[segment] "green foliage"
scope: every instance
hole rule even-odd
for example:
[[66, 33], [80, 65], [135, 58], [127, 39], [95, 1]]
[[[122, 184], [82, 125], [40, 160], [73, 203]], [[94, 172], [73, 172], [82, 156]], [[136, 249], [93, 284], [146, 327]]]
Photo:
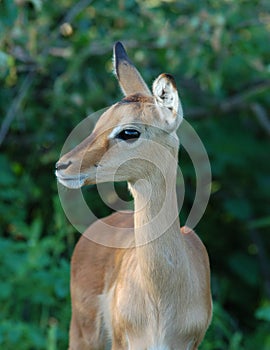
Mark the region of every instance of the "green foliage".
[[[79, 236], [66, 220], [59, 202], [53, 170], [63, 144], [70, 131], [87, 115], [116, 101], [122, 96], [112, 75], [112, 45], [117, 40], [124, 41], [131, 56], [149, 84], [162, 71], [170, 72], [176, 77], [183, 103], [186, 117], [198, 132], [207, 150], [211, 162], [213, 179], [212, 194], [206, 213], [197, 230], [208, 248], [212, 267], [212, 287], [215, 304], [213, 321], [202, 346], [201, 350], [270, 349], [270, 343], [270, 286], [269, 258], [270, 199], [269, 127], [270, 50], [269, 3], [265, 1], [228, 0], [192, 1], [131, 0], [123, 1], [60, 0], [56, 2], [45, 0], [1, 0], [0, 5], [0, 147], [0, 232], [1, 280], [0, 297], [1, 303], [0, 348], [21, 350], [40, 349], [66, 349], [70, 314], [69, 289], [69, 261], [75, 242]], [[188, 186], [182, 216], [186, 217], [194, 195], [194, 175], [187, 155], [183, 154], [180, 164]], [[83, 193], [99, 217], [105, 215], [110, 211], [99, 198], [95, 189], [90, 188]], [[118, 192], [124, 197], [125, 187], [119, 185]]]

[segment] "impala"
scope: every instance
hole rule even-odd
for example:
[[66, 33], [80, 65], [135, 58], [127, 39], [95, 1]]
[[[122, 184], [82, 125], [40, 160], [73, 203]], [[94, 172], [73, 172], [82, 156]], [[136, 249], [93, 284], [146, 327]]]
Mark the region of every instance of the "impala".
[[[211, 320], [212, 306], [210, 287], [210, 272], [208, 256], [203, 243], [191, 229], [180, 228], [176, 192], [176, 178], [179, 142], [176, 133], [183, 117], [182, 109], [173, 77], [168, 74], [162, 74], [153, 82], [152, 93], [128, 57], [120, 41], [114, 45], [114, 66], [116, 75], [125, 97], [119, 102], [110, 107], [99, 119], [92, 133], [81, 143], [68, 153], [62, 156], [56, 165], [56, 175], [59, 182], [66, 187], [73, 189], [89, 184], [94, 184], [112, 181], [127, 181], [129, 189], [134, 199], [134, 212], [117, 212], [91, 225], [77, 243], [71, 262], [71, 286], [72, 314], [69, 346], [69, 350], [104, 350], [108, 342], [113, 350], [196, 350], [203, 338]], [[105, 246], [94, 242], [95, 237], [107, 234], [109, 244]], [[119, 242], [119, 248], [115, 248]]]

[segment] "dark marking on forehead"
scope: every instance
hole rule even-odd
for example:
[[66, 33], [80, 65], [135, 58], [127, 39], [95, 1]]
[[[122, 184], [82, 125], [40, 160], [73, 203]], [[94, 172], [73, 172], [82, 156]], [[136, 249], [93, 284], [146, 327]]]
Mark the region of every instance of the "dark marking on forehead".
[[144, 95], [139, 93], [135, 93], [137, 94], [134, 94], [127, 96], [120, 101], [119, 104], [134, 103], [153, 103], [153, 97], [151, 96]]

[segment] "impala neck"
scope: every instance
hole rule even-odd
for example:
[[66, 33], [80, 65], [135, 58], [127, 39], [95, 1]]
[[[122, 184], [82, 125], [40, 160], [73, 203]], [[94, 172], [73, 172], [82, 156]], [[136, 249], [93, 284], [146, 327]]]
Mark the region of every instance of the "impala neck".
[[[132, 193], [134, 197], [135, 207], [134, 221], [135, 235], [135, 239], [137, 248], [138, 264], [144, 280], [150, 282], [150, 285], [162, 288], [166, 287], [166, 281], [169, 276], [171, 282], [173, 272], [181, 266], [185, 257], [184, 245], [180, 233], [180, 225], [178, 215], [178, 209], [176, 193], [176, 181], [177, 163], [176, 158], [171, 164], [167, 165], [163, 176], [160, 171], [150, 172], [153, 174], [142, 180], [137, 181], [135, 184], [129, 184]], [[174, 274], [176, 278], [179, 278], [179, 274]]]
[[138, 181], [133, 185], [131, 185], [131, 191], [134, 197], [134, 205], [135, 213], [134, 218], [136, 246], [143, 245], [163, 236], [163, 234], [167, 235], [169, 233], [179, 232], [180, 226], [178, 215], [178, 210], [175, 185], [175, 174], [174, 169], [169, 169], [170, 175], [165, 179], [160, 173], [153, 178], [149, 177]]

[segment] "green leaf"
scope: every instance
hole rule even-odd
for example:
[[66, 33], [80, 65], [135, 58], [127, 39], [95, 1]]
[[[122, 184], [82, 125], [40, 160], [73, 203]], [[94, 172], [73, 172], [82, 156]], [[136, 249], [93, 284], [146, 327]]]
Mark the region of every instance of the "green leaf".
[[269, 303], [265, 305], [260, 307], [256, 312], [255, 315], [257, 319], [265, 321], [270, 322], [270, 305]]
[[251, 221], [252, 222], [249, 222], [248, 226], [250, 229], [259, 228], [265, 228], [270, 226], [270, 216], [267, 216], [265, 217]]

